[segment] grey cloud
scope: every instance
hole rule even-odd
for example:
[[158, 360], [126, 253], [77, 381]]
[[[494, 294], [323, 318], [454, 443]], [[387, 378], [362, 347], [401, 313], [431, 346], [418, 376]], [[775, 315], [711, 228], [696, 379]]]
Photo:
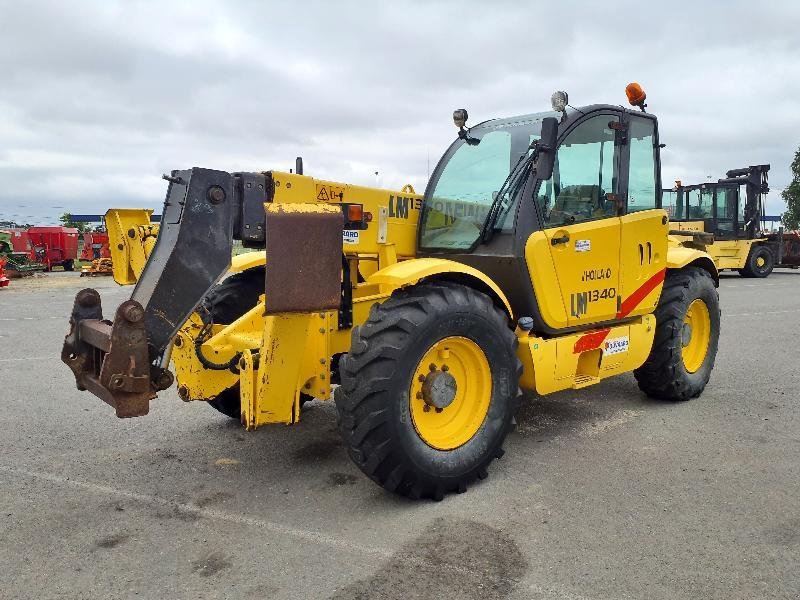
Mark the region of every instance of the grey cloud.
[[[790, 1], [756, 7], [746, 2], [645, 4], [477, 2], [195, 2], [184, 4], [153, 2], [0, 2], [0, 70], [4, 75], [0, 98], [0, 214], [17, 211], [18, 204], [34, 204], [43, 220], [53, 220], [60, 211], [47, 207], [68, 206], [76, 212], [100, 212], [110, 205], [160, 206], [164, 189], [158, 177], [168, 169], [199, 165], [231, 170], [288, 168], [297, 154], [305, 156], [308, 172], [321, 177], [371, 185], [378, 181], [384, 185], [424, 187], [429, 163], [433, 165], [452, 138], [451, 109], [466, 105], [474, 121], [546, 109], [552, 89], [567, 89], [574, 104], [624, 101], [624, 84], [636, 78], [646, 86], [651, 110], [659, 115], [664, 151], [664, 180], [698, 181], [745, 164], [772, 162], [772, 183], [777, 189], [789, 182], [788, 163], [800, 140], [800, 117], [795, 102], [800, 93], [799, 37], [800, 6]], [[769, 210], [782, 210], [773, 193]]]

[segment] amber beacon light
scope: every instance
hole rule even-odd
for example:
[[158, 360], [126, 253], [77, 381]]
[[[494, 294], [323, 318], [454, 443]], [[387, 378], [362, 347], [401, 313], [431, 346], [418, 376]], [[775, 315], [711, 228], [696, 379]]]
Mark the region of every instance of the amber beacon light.
[[636, 82], [632, 82], [627, 85], [625, 90], [629, 103], [633, 106], [638, 106], [643, 111], [646, 106], [645, 102], [646, 98], [646, 94], [641, 85]]

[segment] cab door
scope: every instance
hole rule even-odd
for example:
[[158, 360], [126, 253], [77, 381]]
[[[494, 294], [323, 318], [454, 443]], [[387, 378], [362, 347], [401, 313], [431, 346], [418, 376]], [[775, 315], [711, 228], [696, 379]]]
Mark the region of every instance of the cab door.
[[666, 271], [666, 266], [669, 224], [667, 213], [659, 207], [660, 173], [659, 146], [655, 119], [645, 115], [640, 116], [627, 114], [626, 141], [622, 155], [622, 186], [626, 204], [625, 214], [621, 218], [620, 275], [619, 289], [620, 303], [617, 319], [622, 319], [651, 313], [655, 308], [659, 299]]
[[591, 117], [581, 122], [570, 131], [557, 150], [552, 178], [540, 184], [537, 200], [543, 220], [542, 229], [531, 236], [526, 245], [526, 258], [541, 314], [547, 324], [555, 329], [613, 320], [618, 311], [620, 237], [620, 207], [619, 180], [620, 158], [620, 116], [609, 112]]

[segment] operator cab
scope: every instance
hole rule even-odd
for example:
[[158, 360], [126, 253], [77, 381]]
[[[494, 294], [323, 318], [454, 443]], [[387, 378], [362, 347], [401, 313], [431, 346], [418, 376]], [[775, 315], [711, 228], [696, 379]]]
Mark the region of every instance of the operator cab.
[[[554, 110], [505, 119], [490, 120], [465, 130], [466, 110], [453, 114], [460, 135], [444, 154], [427, 184], [418, 234], [418, 256], [436, 256], [461, 262], [481, 270], [507, 293], [515, 316], [532, 316], [537, 332], [550, 333], [616, 319], [623, 284], [620, 278], [621, 218], [659, 207], [661, 190], [657, 118], [644, 112], [642, 91], [638, 112], [620, 106], [600, 105], [568, 109], [565, 92], [556, 92], [553, 99]], [[591, 306], [576, 306], [577, 287], [598, 298]], [[585, 285], [600, 276], [604, 285]], [[659, 224], [664, 212], [658, 211]]]
[[679, 180], [673, 189], [663, 191], [662, 199], [663, 205], [673, 222], [681, 229], [691, 231], [696, 230], [714, 234], [715, 238], [722, 240], [754, 239], [760, 232], [764, 206], [763, 197], [769, 191], [767, 174], [771, 165], [756, 165], [745, 168], [731, 170], [726, 173], [727, 177], [714, 182], [690, 185], [684, 185]]

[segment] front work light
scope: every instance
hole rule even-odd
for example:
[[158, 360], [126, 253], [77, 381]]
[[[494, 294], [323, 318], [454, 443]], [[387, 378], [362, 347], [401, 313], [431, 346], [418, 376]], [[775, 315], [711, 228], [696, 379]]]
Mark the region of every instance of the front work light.
[[551, 97], [551, 101], [552, 109], [556, 112], [564, 112], [566, 107], [568, 104], [568, 96], [567, 92], [563, 91], [555, 91]]

